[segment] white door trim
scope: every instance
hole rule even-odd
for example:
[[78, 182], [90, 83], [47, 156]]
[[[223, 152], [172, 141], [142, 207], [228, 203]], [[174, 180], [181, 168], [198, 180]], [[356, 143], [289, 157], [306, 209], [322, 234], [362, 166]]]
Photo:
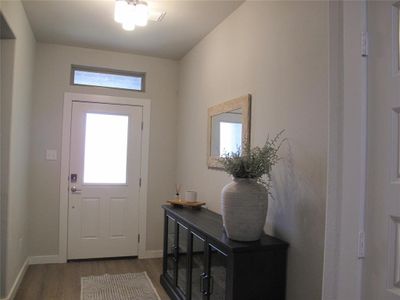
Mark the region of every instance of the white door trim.
[[[366, 32], [367, 18], [366, 12], [367, 4], [366, 0], [356, 1], [342, 1], [330, 1], [330, 27], [330, 32], [335, 34], [329, 37], [332, 44], [330, 56], [331, 61], [330, 80], [330, 90], [328, 176], [326, 212], [324, 266], [323, 275], [323, 300], [339, 299], [344, 300], [363, 300], [363, 289], [362, 285], [363, 273], [363, 262], [358, 247], [359, 233], [365, 231], [366, 175], [367, 159], [367, 64], [366, 57], [361, 57], [361, 33]], [[335, 48], [336, 42], [340, 43], [339, 47]], [[337, 68], [334, 64], [340, 64]]]
[[132, 98], [98, 95], [71, 93], [64, 93], [63, 120], [61, 162], [60, 191], [59, 227], [59, 263], [67, 262], [67, 246], [68, 214], [68, 187], [70, 144], [70, 130], [72, 111], [72, 105], [73, 101], [81, 101], [98, 103], [115, 104], [135, 105], [143, 107], [143, 123], [141, 157], [141, 176], [142, 180], [139, 195], [139, 232], [140, 236], [139, 251], [139, 258], [146, 257], [146, 239], [147, 205], [148, 168], [149, 152], [150, 120], [151, 100], [145, 99]]

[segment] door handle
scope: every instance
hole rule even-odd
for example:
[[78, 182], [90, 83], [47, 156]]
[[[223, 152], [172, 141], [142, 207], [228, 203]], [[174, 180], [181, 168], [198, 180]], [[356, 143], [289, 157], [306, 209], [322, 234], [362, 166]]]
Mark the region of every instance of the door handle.
[[205, 296], [207, 296], [211, 294], [210, 289], [210, 281], [211, 275], [210, 277], [207, 273], [203, 272], [200, 276], [200, 289], [201, 293]]
[[79, 193], [83, 190], [80, 189], [77, 189], [77, 188], [74, 184], [71, 188], [71, 192], [74, 193]]
[[178, 248], [177, 246], [174, 246], [174, 250], [173, 248], [174, 254], [175, 262], [178, 261], [178, 255], [179, 257]]
[[206, 291], [204, 287], [204, 281], [206, 277], [206, 273], [202, 272], [204, 273], [200, 274], [200, 291], [202, 295], [205, 295], [206, 293]]

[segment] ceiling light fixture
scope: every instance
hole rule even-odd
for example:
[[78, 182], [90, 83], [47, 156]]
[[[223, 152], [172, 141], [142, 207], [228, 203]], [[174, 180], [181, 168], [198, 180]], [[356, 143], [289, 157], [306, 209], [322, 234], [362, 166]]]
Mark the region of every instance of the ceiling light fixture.
[[135, 29], [135, 26], [146, 26], [148, 22], [149, 16], [149, 10], [148, 5], [145, 1], [129, 0], [116, 0], [115, 3], [114, 15], [114, 19], [117, 23], [121, 23], [124, 30], [131, 31]]

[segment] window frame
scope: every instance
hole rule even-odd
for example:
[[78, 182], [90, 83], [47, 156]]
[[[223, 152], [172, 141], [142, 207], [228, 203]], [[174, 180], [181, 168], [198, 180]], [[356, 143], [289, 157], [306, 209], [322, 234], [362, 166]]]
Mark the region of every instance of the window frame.
[[[122, 90], [138, 92], [145, 92], [146, 72], [140, 72], [121, 70], [112, 69], [99, 67], [87, 66], [71, 64], [70, 85], [75, 86], [82, 86], [102, 88]], [[124, 88], [116, 87], [111, 87], [98, 85], [80, 84], [74, 82], [75, 76], [75, 71], [81, 71], [95, 73], [99, 73], [117, 75], [121, 75], [141, 78], [141, 88], [139, 89]]]

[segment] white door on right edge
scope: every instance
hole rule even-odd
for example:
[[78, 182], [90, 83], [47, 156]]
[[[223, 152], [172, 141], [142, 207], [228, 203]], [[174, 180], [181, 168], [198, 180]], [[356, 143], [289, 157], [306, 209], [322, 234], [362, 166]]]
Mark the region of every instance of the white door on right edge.
[[400, 300], [400, 142], [400, 76], [399, 53], [399, 4], [391, 1], [368, 1], [368, 28], [369, 44], [368, 67], [368, 157], [367, 205], [366, 226], [366, 243], [367, 247], [364, 270], [363, 299], [368, 300]]

